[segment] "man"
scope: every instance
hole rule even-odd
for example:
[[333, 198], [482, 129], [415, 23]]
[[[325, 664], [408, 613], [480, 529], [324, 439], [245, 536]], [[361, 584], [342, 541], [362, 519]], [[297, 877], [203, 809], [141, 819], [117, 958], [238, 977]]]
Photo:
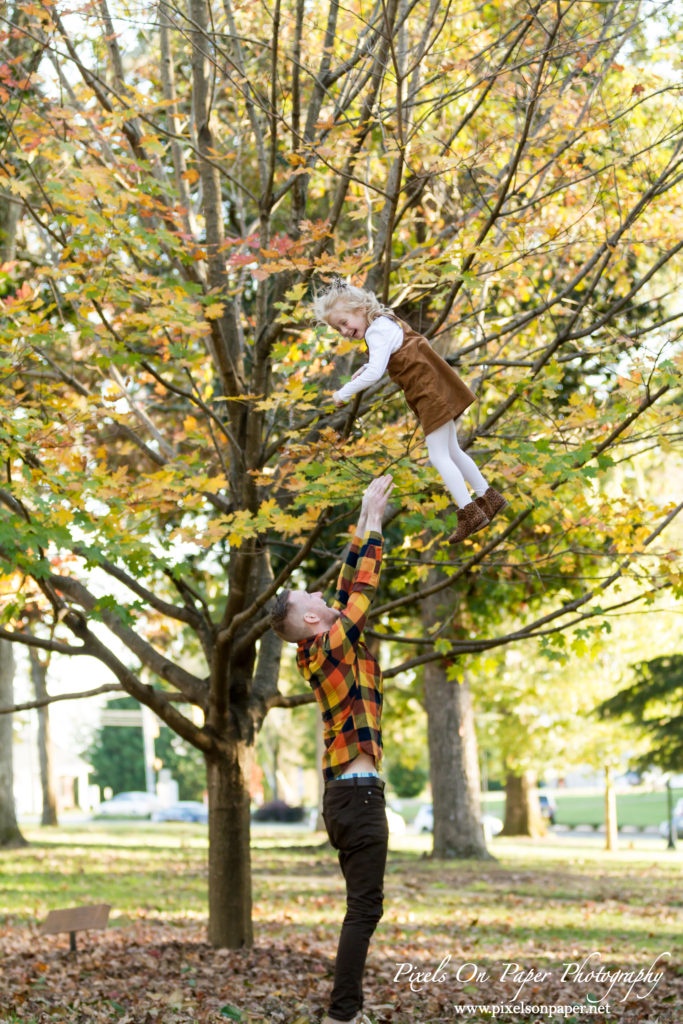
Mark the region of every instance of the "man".
[[328, 606], [320, 593], [285, 590], [278, 593], [271, 615], [271, 626], [284, 640], [297, 643], [297, 667], [314, 691], [322, 712], [325, 747], [322, 764], [325, 783], [323, 815], [330, 842], [338, 852], [340, 866], [346, 882], [347, 908], [339, 940], [329, 1012], [321, 1024], [361, 1024], [369, 1019], [361, 1014], [363, 1002], [362, 979], [370, 939], [383, 912], [383, 883], [388, 841], [383, 782], [378, 773], [382, 755], [381, 719], [382, 679], [380, 667], [361, 638], [379, 579], [382, 548], [382, 518], [393, 484], [390, 474], [373, 481], [365, 490], [355, 534], [339, 575], [335, 600]]

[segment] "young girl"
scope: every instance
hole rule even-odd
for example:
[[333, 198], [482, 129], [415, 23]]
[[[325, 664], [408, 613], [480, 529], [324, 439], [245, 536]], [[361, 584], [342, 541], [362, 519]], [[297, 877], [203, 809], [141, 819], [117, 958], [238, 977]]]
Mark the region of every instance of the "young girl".
[[[427, 340], [399, 319], [370, 292], [339, 280], [314, 300], [314, 312], [318, 320], [326, 323], [345, 337], [358, 340], [365, 339], [369, 356], [367, 364], [356, 372], [351, 380], [332, 395], [335, 405], [342, 405], [356, 393], [379, 381], [385, 371], [403, 389], [407, 403], [418, 419], [424, 431], [430, 462], [439, 473], [457, 506], [458, 526], [448, 541], [455, 544], [484, 527], [507, 503], [501, 494], [489, 486], [472, 459], [460, 449], [454, 421], [475, 399], [475, 395], [448, 364], [432, 348]], [[475, 491], [476, 497], [472, 501], [466, 483]]]

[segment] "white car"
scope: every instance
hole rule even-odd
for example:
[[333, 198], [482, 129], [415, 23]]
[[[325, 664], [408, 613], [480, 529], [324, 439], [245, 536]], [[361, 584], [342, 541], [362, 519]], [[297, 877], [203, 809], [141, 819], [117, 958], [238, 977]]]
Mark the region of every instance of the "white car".
[[406, 832], [406, 822], [400, 813], [387, 806], [386, 809], [386, 814], [390, 835], [404, 835]]
[[432, 805], [422, 805], [419, 809], [417, 814], [413, 822], [414, 828], [420, 833], [433, 831], [433, 809]]
[[[433, 832], [433, 805], [423, 805], [419, 810], [414, 820], [413, 825], [418, 832]], [[503, 822], [498, 818], [492, 815], [486, 814], [482, 816], [482, 821], [485, 837], [487, 841], [494, 836], [499, 834], [503, 828]]]
[[153, 812], [159, 810], [163, 807], [163, 803], [157, 795], [141, 791], [120, 792], [109, 800], [100, 803], [95, 812], [95, 817], [128, 818], [149, 818]]

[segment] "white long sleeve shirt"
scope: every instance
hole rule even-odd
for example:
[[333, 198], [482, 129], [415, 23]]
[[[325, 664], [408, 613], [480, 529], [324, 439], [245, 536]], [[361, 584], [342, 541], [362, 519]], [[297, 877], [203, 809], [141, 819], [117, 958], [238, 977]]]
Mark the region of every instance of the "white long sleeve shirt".
[[346, 402], [356, 393], [379, 381], [385, 372], [391, 357], [402, 345], [404, 336], [403, 329], [397, 322], [386, 316], [380, 316], [371, 322], [365, 334], [365, 339], [368, 349], [368, 361], [357, 376], [348, 382], [333, 395], [335, 399], [342, 402]]

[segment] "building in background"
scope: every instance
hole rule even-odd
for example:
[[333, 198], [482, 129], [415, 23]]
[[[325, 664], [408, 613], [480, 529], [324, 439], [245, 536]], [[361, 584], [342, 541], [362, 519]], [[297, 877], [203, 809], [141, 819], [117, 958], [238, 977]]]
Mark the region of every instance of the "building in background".
[[[42, 791], [39, 764], [37, 715], [32, 711], [15, 730], [15, 738], [13, 754], [14, 791], [17, 816], [19, 820], [29, 817], [40, 817], [42, 813]], [[90, 812], [99, 801], [99, 789], [90, 785], [88, 777], [93, 768], [81, 757], [53, 741], [51, 745], [53, 778], [58, 814], [74, 810]]]

